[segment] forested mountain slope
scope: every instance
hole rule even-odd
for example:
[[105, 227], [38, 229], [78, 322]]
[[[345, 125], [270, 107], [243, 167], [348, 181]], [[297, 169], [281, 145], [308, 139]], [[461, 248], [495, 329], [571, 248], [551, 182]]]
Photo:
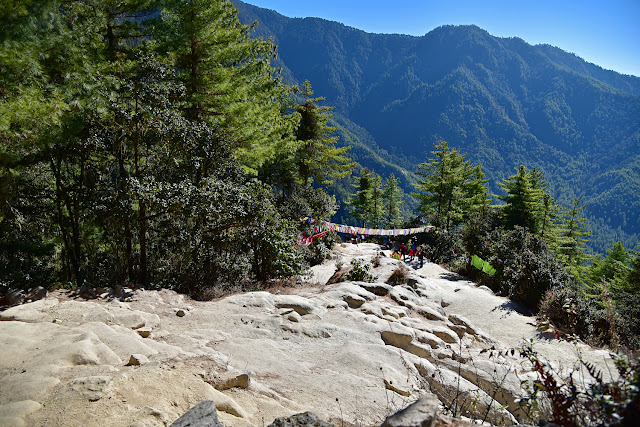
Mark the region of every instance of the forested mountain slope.
[[591, 246], [601, 251], [613, 241], [622, 239], [628, 245], [635, 245], [640, 227], [640, 78], [602, 69], [558, 48], [546, 45], [533, 46], [518, 38], [498, 38], [475, 26], [442, 26], [421, 37], [368, 33], [333, 22], [314, 18], [297, 19], [284, 17], [275, 12], [235, 1], [243, 22], [259, 21], [256, 36], [273, 37], [278, 46], [278, 62], [286, 79], [293, 83], [309, 79], [318, 95], [325, 96], [328, 104], [335, 106], [336, 116], [366, 131], [375, 151], [414, 172], [440, 138], [464, 152], [472, 162], [480, 162], [491, 181], [492, 190], [499, 192], [498, 182], [511, 175], [520, 164], [543, 170], [557, 199], [565, 205], [578, 196], [584, 204], [595, 233]]

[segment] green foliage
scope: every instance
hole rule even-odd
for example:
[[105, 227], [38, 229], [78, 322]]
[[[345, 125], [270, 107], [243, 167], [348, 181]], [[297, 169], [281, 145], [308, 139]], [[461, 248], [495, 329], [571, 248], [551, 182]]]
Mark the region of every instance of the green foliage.
[[451, 263], [461, 257], [463, 252], [461, 235], [459, 230], [444, 231], [440, 230], [432, 230], [421, 235], [418, 241], [424, 247], [427, 258], [433, 262], [438, 263]]
[[[60, 3], [55, 0], [18, 6], [4, 15], [0, 35], [0, 58], [8, 65], [0, 70], [0, 188], [1, 202], [0, 280], [13, 287], [72, 281], [78, 286], [114, 285], [168, 286], [202, 298], [269, 280], [298, 274], [305, 268], [304, 250], [295, 245], [298, 221], [274, 201], [271, 188], [244, 175], [291, 146], [296, 117], [282, 111], [288, 90], [268, 63], [274, 49], [271, 43], [249, 39], [249, 27], [241, 25], [231, 4], [225, 0], [161, 1], [132, 0]], [[307, 208], [324, 214], [336, 208], [333, 199], [319, 196]]]
[[[583, 214], [594, 237], [587, 244], [590, 252], [603, 253], [611, 242], [621, 240], [628, 247], [636, 247], [640, 230], [640, 137], [639, 132], [640, 80], [636, 77], [622, 75], [588, 63], [575, 55], [547, 45], [530, 45], [518, 38], [495, 37], [475, 26], [442, 26], [420, 37], [392, 34], [371, 34], [329, 21], [290, 18], [244, 3], [238, 3], [241, 18], [246, 24], [259, 20], [256, 35], [277, 38], [279, 45], [278, 63], [291, 83], [310, 78], [316, 89], [332, 101], [342, 128], [342, 139], [348, 138], [360, 164], [384, 177], [392, 172], [401, 177], [397, 164], [408, 171], [415, 171], [432, 142], [449, 141], [464, 153], [472, 163], [482, 163], [482, 169], [492, 181], [491, 191], [498, 194], [500, 182], [522, 164], [545, 171], [552, 196], [565, 206], [578, 197], [585, 206]], [[402, 175], [405, 192], [413, 190]], [[375, 149], [358, 148], [364, 143]]]
[[151, 30], [158, 43], [158, 50], [174, 57], [178, 77], [185, 87], [186, 93], [182, 103], [186, 116], [192, 120], [205, 122], [214, 128], [222, 129], [231, 142], [233, 153], [242, 165], [252, 172], [279, 152], [289, 150], [292, 130], [296, 122], [294, 117], [282, 114], [282, 105], [280, 101], [286, 99], [289, 88], [282, 84], [278, 73], [270, 65], [270, 60], [275, 54], [275, 45], [268, 41], [249, 38], [251, 27], [241, 24], [237, 18], [237, 10], [230, 2], [218, 0], [163, 0], [162, 5], [162, 14]]
[[484, 175], [479, 165], [473, 167], [457, 149], [450, 150], [447, 142], [441, 141], [432, 153], [432, 157], [427, 162], [420, 164], [417, 174], [423, 179], [416, 184], [416, 189], [422, 193], [414, 195], [420, 200], [419, 211], [434, 225], [445, 230], [450, 230], [462, 223], [473, 211], [477, 210], [485, 204], [487, 199]]
[[569, 280], [569, 276], [545, 243], [540, 237], [529, 233], [524, 228], [516, 226], [514, 230], [495, 229], [490, 233], [488, 245], [483, 258], [496, 268], [497, 272], [491, 284], [494, 290], [508, 297], [514, 301], [524, 304], [532, 310], [537, 311], [540, 302], [544, 294], [548, 289], [565, 285]]
[[587, 257], [585, 255], [587, 238], [592, 233], [585, 231], [587, 219], [579, 216], [584, 207], [580, 205], [580, 201], [576, 198], [572, 205], [565, 214], [564, 229], [559, 240], [560, 242], [558, 250], [558, 254], [559, 258], [573, 277], [579, 280], [583, 280], [584, 272], [583, 264]]
[[393, 173], [384, 182], [382, 193], [382, 202], [383, 220], [387, 228], [398, 228], [402, 222], [402, 210], [404, 195], [403, 191], [399, 184], [399, 181]]
[[372, 215], [372, 207], [373, 205], [371, 196], [373, 187], [373, 175], [368, 168], [363, 168], [360, 173], [360, 177], [356, 177], [357, 183], [354, 185], [357, 190], [355, 194], [353, 194], [349, 203], [352, 210], [351, 215], [362, 222], [362, 226], [363, 228]]
[[309, 185], [312, 179], [318, 184], [331, 184], [333, 178], [341, 178], [349, 175], [355, 164], [345, 155], [350, 150], [350, 146], [336, 147], [338, 136], [331, 136], [337, 128], [328, 126], [328, 121], [331, 116], [328, 112], [333, 107], [317, 106], [324, 98], [311, 98], [313, 91], [310, 83], [307, 79], [299, 90], [306, 100], [295, 107], [296, 111], [300, 116], [300, 123], [295, 133], [299, 146], [294, 155], [294, 162], [298, 170], [299, 177], [303, 185]]
[[344, 276], [344, 280], [352, 281], [375, 282], [378, 278], [368, 273], [371, 269], [371, 265], [361, 260], [355, 258], [351, 260], [351, 267], [348, 273]]

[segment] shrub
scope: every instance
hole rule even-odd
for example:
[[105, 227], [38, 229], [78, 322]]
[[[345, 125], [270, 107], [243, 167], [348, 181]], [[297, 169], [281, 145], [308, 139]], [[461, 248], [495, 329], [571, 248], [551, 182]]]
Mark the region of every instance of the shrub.
[[344, 277], [345, 280], [355, 281], [372, 282], [376, 282], [377, 278], [369, 273], [371, 265], [362, 261], [358, 259], [351, 259], [351, 269]]
[[548, 289], [565, 286], [570, 281], [570, 277], [543, 240], [539, 236], [531, 234], [521, 227], [517, 227], [509, 232], [502, 229], [495, 229], [490, 236], [491, 240], [487, 250], [490, 255], [478, 254], [488, 261], [491, 265], [496, 266], [497, 271], [493, 279], [493, 290], [507, 296], [513, 300], [524, 304], [534, 311], [538, 311], [538, 306], [543, 296]]
[[[564, 378], [554, 371], [548, 363], [538, 356], [531, 343], [526, 343], [521, 349], [521, 356], [529, 359], [531, 371], [536, 373], [536, 379], [525, 380], [523, 384], [530, 394], [519, 400], [520, 407], [532, 418], [548, 417], [552, 423], [562, 426], [594, 425], [609, 426], [621, 426], [634, 425], [640, 417], [640, 359], [630, 360], [620, 355], [612, 355], [619, 377], [606, 383], [601, 372], [593, 365], [580, 359], [580, 372], [574, 371]], [[541, 408], [549, 408], [541, 414], [535, 412]], [[588, 374], [590, 380], [585, 379]]]
[[392, 273], [387, 282], [388, 283], [396, 285], [403, 284], [407, 283], [409, 277], [409, 273], [407, 269], [404, 265], [401, 265]]
[[463, 252], [461, 236], [458, 230], [445, 231], [435, 230], [437, 231], [432, 230], [424, 234], [424, 237], [420, 239], [420, 243], [424, 242], [424, 248], [426, 257], [436, 263], [449, 263], [455, 259]]

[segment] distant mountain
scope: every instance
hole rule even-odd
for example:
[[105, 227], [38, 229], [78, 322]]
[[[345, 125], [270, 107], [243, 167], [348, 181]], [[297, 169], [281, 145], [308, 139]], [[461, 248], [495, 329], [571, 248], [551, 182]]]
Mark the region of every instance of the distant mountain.
[[350, 139], [383, 177], [388, 173], [378, 170], [377, 162], [400, 166], [414, 172], [440, 138], [461, 150], [472, 162], [480, 162], [498, 193], [497, 182], [513, 174], [520, 164], [544, 170], [556, 199], [567, 205], [576, 196], [585, 204], [595, 233], [592, 246], [601, 251], [615, 240], [623, 240], [627, 246], [637, 244], [640, 227], [640, 78], [605, 70], [574, 55], [548, 45], [533, 46], [518, 38], [498, 38], [475, 26], [442, 26], [421, 37], [367, 33], [338, 23], [316, 18], [297, 19], [284, 17], [276, 12], [235, 1], [242, 22], [259, 21], [255, 36], [273, 37], [278, 46], [278, 61], [288, 82], [295, 83], [309, 79], [317, 95], [326, 96], [328, 104], [335, 106], [336, 119], [352, 130]]

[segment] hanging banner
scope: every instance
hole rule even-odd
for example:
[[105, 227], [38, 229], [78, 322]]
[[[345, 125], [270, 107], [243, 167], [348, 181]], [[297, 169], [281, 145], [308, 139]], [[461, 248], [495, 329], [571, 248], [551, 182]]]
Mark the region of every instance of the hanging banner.
[[496, 269], [488, 262], [483, 260], [479, 257], [477, 255], [473, 255], [471, 259], [471, 265], [480, 270], [490, 275], [494, 275], [496, 273]]
[[323, 227], [336, 232], [350, 234], [366, 235], [389, 236], [401, 236], [427, 232], [435, 228], [432, 226], [426, 226], [414, 228], [400, 229], [374, 229], [362, 227], [358, 227], [333, 223], [327, 221], [311, 219], [312, 218], [301, 218], [301, 221], [307, 222], [312, 225], [319, 224]]

